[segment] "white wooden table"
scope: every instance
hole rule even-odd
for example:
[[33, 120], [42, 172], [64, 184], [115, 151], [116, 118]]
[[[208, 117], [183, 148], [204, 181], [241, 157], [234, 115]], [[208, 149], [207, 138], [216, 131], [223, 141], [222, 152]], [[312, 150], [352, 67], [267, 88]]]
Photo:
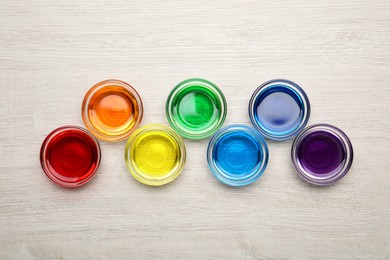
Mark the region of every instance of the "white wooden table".
[[[178, 259], [345, 258], [390, 258], [390, 2], [386, 0], [297, 1], [233, 1], [229, 0], [205, 1], [182, 0], [169, 1], [115, 0], [97, 1], [3, 0], [0, 6], [0, 116], [0, 259], [44, 259], [49, 258], [72, 259], [88, 258]], [[70, 190], [57, 187], [42, 172], [39, 162], [39, 148], [45, 136], [56, 127], [67, 124], [83, 125], [80, 113], [81, 102], [85, 93], [93, 84], [108, 78], [121, 79], [133, 85], [143, 98], [145, 109], [143, 125], [151, 123], [167, 123], [164, 110], [166, 96], [178, 82], [191, 77], [207, 78], [220, 86], [228, 100], [228, 115], [225, 124], [238, 123], [250, 124], [247, 113], [248, 99], [259, 84], [272, 78], [288, 78], [304, 87], [312, 103], [312, 115], [309, 124], [324, 122], [336, 125], [348, 134], [354, 144], [355, 158], [352, 169], [342, 181], [332, 187], [318, 188], [303, 183], [293, 171], [290, 159], [291, 141], [279, 143], [269, 142], [270, 160], [265, 175], [252, 185], [238, 189], [222, 185], [211, 175], [206, 164], [205, 155], [208, 140], [196, 141], [186, 140], [188, 161], [180, 177], [170, 184], [159, 188], [148, 187], [137, 182], [126, 170], [123, 155], [125, 142], [113, 143], [102, 142], [102, 164], [97, 176], [83, 188]]]

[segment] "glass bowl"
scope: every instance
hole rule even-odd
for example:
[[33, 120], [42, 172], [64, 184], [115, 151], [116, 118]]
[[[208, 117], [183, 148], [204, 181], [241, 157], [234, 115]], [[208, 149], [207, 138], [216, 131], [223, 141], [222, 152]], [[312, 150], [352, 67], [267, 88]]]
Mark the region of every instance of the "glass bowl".
[[251, 128], [244, 125], [237, 125], [228, 126], [221, 129], [213, 136], [209, 143], [207, 153], [207, 159], [210, 170], [217, 179], [226, 184], [232, 186], [243, 186], [251, 184], [261, 176], [265, 170], [268, 162], [268, 148], [266, 143], [262, 136], [258, 132]]
[[83, 101], [81, 110], [84, 123], [87, 128], [93, 135], [102, 140], [109, 141], [118, 141], [127, 138], [140, 125], [143, 115], [143, 106], [141, 98], [135, 89], [127, 83], [119, 80], [112, 79], [100, 82], [93, 86], [86, 94]]
[[195, 78], [186, 80], [180, 83], [172, 90], [167, 99], [166, 106], [166, 116], [172, 128], [184, 137], [192, 139], [202, 139], [210, 136], [218, 130], [222, 125], [226, 117], [227, 107], [225, 98], [221, 90], [213, 83], [203, 79]]
[[71, 188], [83, 185], [90, 181], [95, 175], [99, 167], [101, 155], [98, 140], [86, 130], [77, 126], [63, 126], [52, 131], [45, 139], [42, 144], [40, 152], [40, 160], [42, 168], [46, 175], [55, 183], [61, 186]]
[[308, 127], [297, 136], [293, 142], [291, 154], [292, 162], [297, 174], [305, 181], [312, 184], [321, 186], [333, 184], [345, 176], [351, 167], [353, 160], [353, 149], [350, 140], [344, 132], [338, 128], [327, 124], [318, 124]]
[[131, 135], [126, 145], [125, 152], [125, 161], [128, 169], [133, 177], [142, 183], [153, 186], [158, 186], [166, 184], [174, 180], [181, 172], [184, 166], [186, 158], [186, 151], [184, 143], [181, 137], [169, 127], [163, 125], [151, 124], [140, 128]]
[[265, 137], [273, 140], [280, 141], [290, 139], [304, 129], [310, 117], [310, 102], [305, 92], [300, 86], [293, 82], [286, 80], [278, 79], [265, 82], [256, 89], [251, 98], [249, 104], [249, 117], [254, 127]]

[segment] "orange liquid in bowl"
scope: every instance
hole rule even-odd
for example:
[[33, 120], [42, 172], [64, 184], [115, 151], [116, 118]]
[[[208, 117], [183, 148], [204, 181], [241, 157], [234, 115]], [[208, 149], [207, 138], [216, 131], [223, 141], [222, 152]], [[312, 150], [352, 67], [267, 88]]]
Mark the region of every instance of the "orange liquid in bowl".
[[129, 136], [139, 125], [142, 119], [143, 108], [141, 99], [137, 92], [127, 83], [117, 80], [107, 80], [97, 84], [90, 89], [86, 95], [83, 102], [82, 113], [84, 122], [87, 127], [94, 135], [100, 139], [108, 141], [114, 141], [121, 140]]

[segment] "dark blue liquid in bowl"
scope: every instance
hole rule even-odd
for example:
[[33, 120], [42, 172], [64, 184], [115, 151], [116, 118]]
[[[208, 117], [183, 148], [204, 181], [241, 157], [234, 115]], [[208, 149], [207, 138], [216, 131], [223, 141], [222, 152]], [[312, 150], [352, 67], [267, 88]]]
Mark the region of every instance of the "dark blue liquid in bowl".
[[302, 100], [296, 92], [285, 85], [277, 84], [270, 87], [257, 97], [254, 106], [254, 110], [255, 119], [262, 127], [268, 133], [275, 135], [281, 135], [290, 133], [298, 128], [303, 118], [303, 107]]

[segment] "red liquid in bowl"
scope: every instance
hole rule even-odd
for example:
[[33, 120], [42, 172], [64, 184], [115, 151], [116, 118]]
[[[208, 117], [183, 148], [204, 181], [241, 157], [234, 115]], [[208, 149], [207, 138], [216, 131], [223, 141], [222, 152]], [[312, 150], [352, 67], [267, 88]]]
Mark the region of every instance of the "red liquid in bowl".
[[42, 144], [40, 157], [42, 167], [47, 176], [54, 182], [59, 185], [67, 187], [76, 187], [87, 183], [95, 175], [100, 163], [100, 150], [99, 145], [95, 138], [88, 132], [85, 129], [73, 126], [65, 126], [57, 129], [50, 133]]

